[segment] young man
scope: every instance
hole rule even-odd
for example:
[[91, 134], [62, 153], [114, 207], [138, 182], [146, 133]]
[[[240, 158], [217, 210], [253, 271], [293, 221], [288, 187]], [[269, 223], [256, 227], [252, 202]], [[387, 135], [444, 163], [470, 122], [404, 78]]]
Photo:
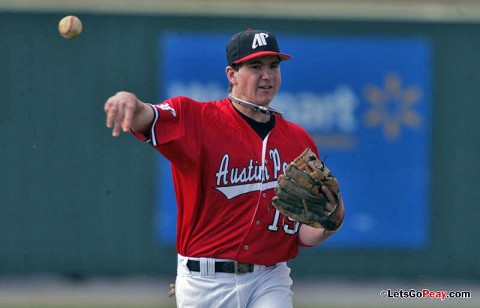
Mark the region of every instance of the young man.
[[[144, 104], [132, 93], [120, 92], [108, 99], [105, 105], [108, 127], [113, 129], [113, 137], [130, 130], [139, 139], [148, 142], [171, 162], [172, 172], [178, 208], [176, 248], [178, 252], [178, 264], [176, 284], [176, 298], [178, 307], [249, 307], [253, 308], [276, 307], [292, 307], [292, 299], [290, 270], [285, 261], [297, 256], [300, 246], [311, 247], [319, 244], [333, 233], [322, 228], [309, 227], [286, 217], [270, 205], [278, 177], [287, 165], [306, 148], [312, 148], [319, 158], [314, 140], [299, 126], [287, 121], [270, 106], [281, 84], [280, 62], [291, 59], [289, 55], [281, 53], [274, 35], [266, 31], [248, 30], [234, 35], [227, 45], [227, 60], [226, 75], [230, 85], [228, 97], [220, 101], [200, 103], [186, 97], [171, 98], [158, 105]], [[328, 189], [322, 188], [328, 199], [328, 206], [334, 207], [336, 200]]]

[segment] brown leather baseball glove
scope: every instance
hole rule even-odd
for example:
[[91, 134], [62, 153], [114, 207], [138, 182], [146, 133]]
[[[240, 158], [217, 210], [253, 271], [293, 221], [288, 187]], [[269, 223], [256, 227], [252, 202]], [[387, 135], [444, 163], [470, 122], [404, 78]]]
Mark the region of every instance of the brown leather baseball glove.
[[[339, 201], [339, 184], [337, 180], [321, 160], [308, 148], [305, 151], [286, 167], [285, 174], [279, 176], [277, 186], [275, 190], [276, 195], [272, 200], [272, 204], [282, 213], [300, 222], [316, 228], [324, 228], [331, 231], [339, 229], [343, 222], [344, 214], [344, 210], [343, 203]], [[335, 204], [331, 204], [321, 188], [324, 184], [332, 193], [335, 200]]]

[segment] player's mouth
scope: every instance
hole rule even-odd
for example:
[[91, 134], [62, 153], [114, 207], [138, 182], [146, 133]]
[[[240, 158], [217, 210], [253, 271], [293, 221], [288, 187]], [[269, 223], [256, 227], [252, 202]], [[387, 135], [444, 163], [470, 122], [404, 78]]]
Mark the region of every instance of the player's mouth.
[[273, 86], [268, 85], [265, 85], [257, 87], [264, 90], [269, 90], [273, 88]]
[[274, 87], [271, 85], [261, 85], [263, 86], [258, 86], [258, 90], [265, 95], [265, 94], [268, 95], [272, 95], [273, 91], [274, 91]]

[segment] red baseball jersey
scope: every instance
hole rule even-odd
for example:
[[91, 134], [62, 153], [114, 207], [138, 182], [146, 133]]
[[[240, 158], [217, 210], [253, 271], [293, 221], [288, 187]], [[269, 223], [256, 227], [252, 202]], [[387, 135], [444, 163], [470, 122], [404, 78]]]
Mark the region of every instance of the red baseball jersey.
[[297, 256], [300, 243], [298, 237], [299, 223], [278, 212], [270, 203], [275, 194], [274, 190], [278, 176], [284, 172], [285, 167], [308, 146], [318, 155], [315, 143], [303, 128], [282, 118], [276, 118], [274, 127], [263, 141], [254, 130], [234, 108], [228, 98], [220, 101], [200, 103], [186, 97], [174, 97], [158, 105], [152, 105], [155, 115], [148, 141], [144, 135], [134, 134], [137, 138], [148, 142], [171, 162], [172, 174], [178, 209], [176, 246], [179, 254], [190, 257], [208, 257], [226, 259], [263, 265], [268, 265], [288, 260]]

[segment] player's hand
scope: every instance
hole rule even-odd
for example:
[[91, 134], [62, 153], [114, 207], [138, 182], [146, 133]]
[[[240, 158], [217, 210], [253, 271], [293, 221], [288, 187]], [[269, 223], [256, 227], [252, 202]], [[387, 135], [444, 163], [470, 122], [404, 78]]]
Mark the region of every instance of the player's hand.
[[104, 110], [106, 114], [106, 125], [109, 129], [113, 127], [112, 135], [116, 137], [120, 135], [121, 129], [125, 132], [129, 132], [131, 128], [133, 118], [137, 111], [143, 103], [132, 93], [122, 91], [117, 93], [113, 96], [109, 98], [106, 102], [104, 106]]
[[[319, 244], [324, 241], [333, 234], [339, 230], [328, 230], [324, 228], [316, 228], [303, 224], [302, 224], [300, 228], [299, 235], [302, 242], [303, 243], [310, 246], [315, 246]], [[325, 207], [327, 211], [331, 211], [335, 209], [335, 207], [339, 207], [343, 209], [344, 207], [342, 198], [339, 195], [338, 202], [334, 195], [327, 186], [323, 185], [322, 184], [321, 189], [328, 201]]]
[[333, 194], [327, 186], [323, 185], [322, 184], [321, 189], [323, 193], [326, 197], [328, 201], [327, 202], [326, 207], [325, 205], [326, 210], [331, 211], [333, 211], [337, 205], [337, 201]]

